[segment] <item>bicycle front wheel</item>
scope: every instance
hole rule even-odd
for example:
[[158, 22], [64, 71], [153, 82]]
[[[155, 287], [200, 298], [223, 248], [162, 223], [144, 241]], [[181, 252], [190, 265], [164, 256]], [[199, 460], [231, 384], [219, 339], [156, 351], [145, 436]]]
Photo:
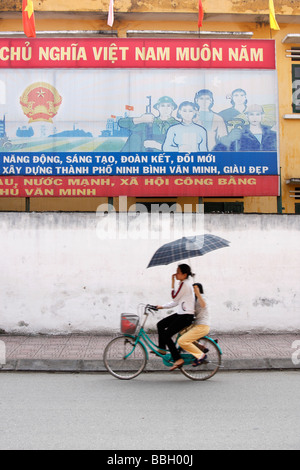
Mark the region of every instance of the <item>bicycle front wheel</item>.
[[129, 380], [138, 376], [145, 368], [147, 361], [146, 351], [145, 350], [141, 343], [135, 343], [135, 339], [129, 336], [121, 336], [112, 340], [105, 348], [103, 358], [106, 369], [115, 377], [122, 380]]
[[189, 378], [193, 380], [202, 381], [207, 380], [214, 376], [218, 371], [221, 365], [222, 359], [221, 353], [215, 343], [211, 339], [207, 338], [203, 338], [198, 341], [201, 350], [208, 349], [207, 355], [207, 359], [200, 365], [196, 367], [193, 367], [192, 364], [184, 364], [180, 369], [183, 374]]

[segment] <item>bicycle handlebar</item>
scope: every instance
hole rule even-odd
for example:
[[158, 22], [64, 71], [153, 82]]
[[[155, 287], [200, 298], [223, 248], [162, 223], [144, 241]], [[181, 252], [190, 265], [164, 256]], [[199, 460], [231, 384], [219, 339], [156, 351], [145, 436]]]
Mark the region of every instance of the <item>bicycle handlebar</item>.
[[154, 311], [158, 311], [157, 307], [149, 304], [148, 303], [145, 307], [144, 305], [144, 314], [145, 316], [144, 321], [142, 325], [142, 328], [144, 328], [148, 317], [150, 312], [153, 313]]
[[149, 310], [158, 311], [157, 307], [149, 304], [147, 305], [146, 306], [145, 310]]

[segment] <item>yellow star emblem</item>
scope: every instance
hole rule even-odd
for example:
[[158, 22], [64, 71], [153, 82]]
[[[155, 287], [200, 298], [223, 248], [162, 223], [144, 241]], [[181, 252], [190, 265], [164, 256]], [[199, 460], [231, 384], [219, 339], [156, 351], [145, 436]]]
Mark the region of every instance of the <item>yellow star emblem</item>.
[[44, 96], [46, 92], [42, 90], [41, 90], [37, 91], [38, 98], [39, 97], [44, 98]]
[[33, 14], [34, 13], [33, 2], [32, 0], [27, 0], [27, 5], [24, 11], [27, 11], [29, 19], [30, 18]]

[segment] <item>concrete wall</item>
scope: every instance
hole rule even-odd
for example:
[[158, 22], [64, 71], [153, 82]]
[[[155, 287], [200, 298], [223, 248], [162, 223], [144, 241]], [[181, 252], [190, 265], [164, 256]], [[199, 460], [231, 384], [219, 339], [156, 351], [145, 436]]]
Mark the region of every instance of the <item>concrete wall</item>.
[[[127, 237], [122, 230], [124, 239], [103, 240], [104, 220], [93, 214], [51, 213], [0, 213], [1, 293], [0, 328], [8, 332], [21, 333], [37, 333], [110, 332], [119, 328], [120, 312], [135, 312], [139, 303], [161, 303], [169, 300], [171, 274], [175, 271], [176, 265], [146, 269], [152, 255], [161, 244], [166, 243], [165, 239], [159, 240], [155, 227], [149, 232], [142, 226], [131, 228]], [[196, 279], [203, 283], [212, 316], [212, 330], [219, 332], [292, 332], [300, 330], [300, 292], [299, 288], [300, 270], [300, 217], [292, 215], [204, 215], [204, 230], [230, 240], [231, 246], [192, 260], [192, 268], [197, 274]], [[163, 316], [161, 312], [148, 323], [154, 327], [157, 320]]]

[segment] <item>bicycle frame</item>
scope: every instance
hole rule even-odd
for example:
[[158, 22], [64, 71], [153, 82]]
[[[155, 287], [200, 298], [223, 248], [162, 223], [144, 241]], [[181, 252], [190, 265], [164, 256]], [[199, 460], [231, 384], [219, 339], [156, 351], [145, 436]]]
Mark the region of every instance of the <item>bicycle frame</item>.
[[[161, 355], [157, 350], [158, 346], [153, 342], [145, 331], [143, 327], [142, 326], [137, 336], [131, 335], [124, 335], [131, 338], [135, 341], [134, 346], [135, 347], [137, 343], [140, 343], [144, 349], [146, 353], [147, 361], [149, 357], [148, 351], [146, 347], [147, 346], [154, 352], [163, 359], [165, 355]], [[134, 347], [133, 350], [126, 356], [124, 357], [126, 358], [130, 356], [134, 350]]]
[[[143, 323], [137, 335], [125, 335], [135, 340], [134, 348], [132, 350], [126, 357], [126, 358], [130, 356], [139, 342], [144, 349], [146, 354], [147, 361], [149, 360], [149, 356], [148, 352], [147, 347], [152, 350], [155, 354], [161, 358], [166, 366], [171, 366], [174, 362], [174, 361], [170, 353], [163, 355], [158, 352], [158, 347], [151, 339], [144, 329], [147, 320], [150, 312], [156, 308], [146, 305], [144, 312], [145, 318]], [[186, 364], [189, 364], [195, 360], [195, 357], [188, 353], [183, 353], [182, 356]], [[223, 354], [221, 349], [218, 343], [214, 340], [208, 336], [205, 336], [204, 339], [208, 339], [213, 342], [218, 349], [221, 355]], [[176, 344], [180, 335], [179, 333], [176, 339]]]

